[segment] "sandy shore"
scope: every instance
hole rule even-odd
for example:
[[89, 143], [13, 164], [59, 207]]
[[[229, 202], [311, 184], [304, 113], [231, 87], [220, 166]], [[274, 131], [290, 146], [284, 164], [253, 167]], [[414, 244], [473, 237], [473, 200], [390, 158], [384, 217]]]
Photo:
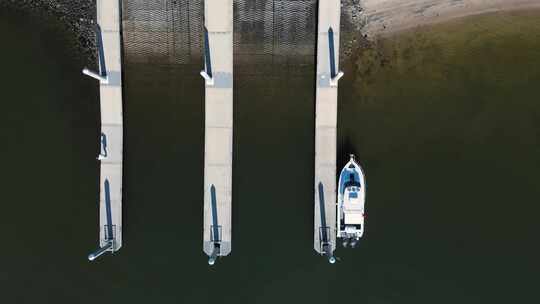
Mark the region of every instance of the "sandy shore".
[[508, 10], [514, 10], [530, 8], [540, 8], [540, 0], [361, 0], [365, 25], [362, 31], [370, 36], [377, 35], [387, 35], [399, 31], [415, 27], [421, 25], [441, 22], [456, 18], [478, 14]]

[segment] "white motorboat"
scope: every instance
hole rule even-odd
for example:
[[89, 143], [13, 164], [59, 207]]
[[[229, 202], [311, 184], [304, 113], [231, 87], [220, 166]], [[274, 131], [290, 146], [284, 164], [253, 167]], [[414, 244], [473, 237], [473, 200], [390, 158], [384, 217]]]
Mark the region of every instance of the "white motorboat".
[[351, 154], [350, 159], [341, 172], [339, 180], [338, 193], [338, 202], [337, 207], [338, 225], [337, 237], [342, 239], [344, 247], [350, 246], [355, 247], [364, 233], [365, 207], [366, 188], [365, 177], [361, 167], [355, 160], [355, 156]]

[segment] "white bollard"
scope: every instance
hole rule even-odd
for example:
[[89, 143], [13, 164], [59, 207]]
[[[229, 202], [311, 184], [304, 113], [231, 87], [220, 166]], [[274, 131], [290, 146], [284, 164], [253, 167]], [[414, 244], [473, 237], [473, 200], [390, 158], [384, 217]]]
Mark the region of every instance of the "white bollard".
[[87, 68], [84, 68], [82, 71], [82, 73], [95, 79], [100, 81], [100, 83], [107, 84], [108, 84], [108, 77], [106, 76], [104, 77], [92, 71]]
[[330, 86], [335, 87], [337, 86], [338, 82], [338, 81], [344, 74], [341, 70], [335, 77], [330, 80]]
[[108, 251], [111, 251], [113, 247], [113, 242], [108, 242], [105, 246], [101, 247], [97, 250], [94, 252], [88, 255], [88, 259], [89, 261], [93, 261], [97, 258], [103, 254]]
[[104, 160], [108, 157], [102, 154], [99, 154], [97, 158], [97, 160], [101, 160], [99, 161]]
[[206, 85], [213, 86], [214, 84], [214, 79], [207, 74], [206, 71], [201, 71], [200, 74], [205, 80], [206, 81]]

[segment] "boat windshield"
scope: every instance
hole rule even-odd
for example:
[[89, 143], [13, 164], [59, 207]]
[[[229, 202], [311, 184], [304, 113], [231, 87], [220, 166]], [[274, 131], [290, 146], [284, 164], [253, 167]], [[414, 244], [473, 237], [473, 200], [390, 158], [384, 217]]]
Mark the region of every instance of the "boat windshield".
[[360, 187], [360, 183], [356, 178], [355, 173], [350, 173], [349, 176], [348, 180], [344, 183], [344, 186], [345, 188], [350, 187]]
[[352, 186], [360, 188], [361, 186], [359, 182], [354, 180], [350, 180], [344, 183], [344, 187], [350, 187]]

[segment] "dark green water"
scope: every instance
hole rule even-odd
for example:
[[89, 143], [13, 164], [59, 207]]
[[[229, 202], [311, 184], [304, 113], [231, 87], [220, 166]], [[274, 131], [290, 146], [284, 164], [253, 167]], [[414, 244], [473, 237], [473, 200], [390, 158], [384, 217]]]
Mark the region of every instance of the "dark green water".
[[344, 301], [359, 303], [484, 303], [535, 302], [539, 248], [537, 235], [539, 206], [536, 172], [540, 164], [540, 19], [534, 14], [505, 14], [436, 26], [379, 42], [373, 51], [361, 51], [354, 62], [345, 63], [346, 78], [340, 84], [339, 167], [349, 152], [357, 153], [367, 173], [369, 215], [365, 239], [358, 250], [337, 250], [342, 262], [332, 266], [312, 250], [313, 209], [314, 75], [308, 65], [301, 73], [276, 69], [258, 79], [241, 72], [235, 77], [235, 129], [233, 253], [210, 269], [202, 252], [203, 86], [197, 67], [167, 68], [153, 65], [127, 64], [124, 71], [125, 132], [124, 247], [116, 254], [89, 264], [85, 256], [97, 245], [98, 147], [99, 107], [97, 83], [79, 74], [85, 63], [71, 46], [71, 35], [52, 19], [0, 13], [0, 34], [3, 38], [2, 111], [3, 205], [1, 227], [4, 239], [0, 277], [1, 303], [213, 303], [326, 303]]

